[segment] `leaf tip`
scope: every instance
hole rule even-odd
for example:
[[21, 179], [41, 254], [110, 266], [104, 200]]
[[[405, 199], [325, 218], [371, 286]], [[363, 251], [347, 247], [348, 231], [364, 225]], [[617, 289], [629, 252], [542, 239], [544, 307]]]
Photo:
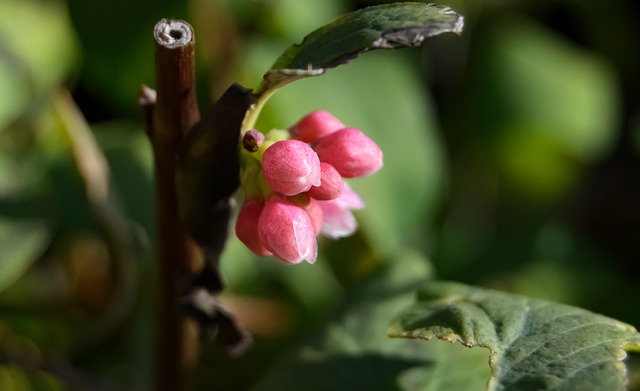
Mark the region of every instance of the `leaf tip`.
[[[447, 6], [441, 9], [439, 13], [443, 15], [450, 15], [457, 16], [457, 20], [453, 25], [450, 31], [459, 35], [461, 35], [463, 31], [464, 25], [464, 17], [456, 12], [451, 8]], [[429, 6], [438, 6], [434, 3], [430, 3]]]

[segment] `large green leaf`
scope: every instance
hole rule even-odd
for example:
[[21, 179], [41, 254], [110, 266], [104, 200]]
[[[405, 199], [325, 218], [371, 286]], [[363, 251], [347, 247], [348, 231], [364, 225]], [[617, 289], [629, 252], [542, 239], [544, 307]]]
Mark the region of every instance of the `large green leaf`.
[[419, 338], [428, 340], [434, 338], [460, 342], [468, 347], [479, 346], [487, 348], [491, 351], [489, 362], [492, 372], [488, 390], [625, 390], [626, 368], [620, 361], [626, 356], [624, 349], [640, 350], [640, 334], [631, 326], [607, 317], [574, 307], [485, 289], [471, 287], [456, 283], [431, 282], [419, 292], [418, 302], [399, 316], [390, 326], [388, 332], [391, 337]]
[[472, 350], [445, 343], [426, 346], [411, 340], [397, 340], [386, 338], [384, 332], [390, 314], [411, 301], [415, 287], [431, 275], [428, 262], [416, 253], [407, 253], [384, 266], [367, 282], [351, 292], [338, 312], [325, 323], [321, 324], [316, 333], [275, 366], [271, 373], [259, 384], [256, 390], [373, 390], [385, 390], [482, 390], [489, 375], [489, 369], [486, 364], [487, 352], [477, 349]]
[[463, 18], [448, 7], [433, 4], [415, 3], [396, 3], [365, 8], [345, 15], [307, 35], [301, 44], [296, 44], [288, 48], [275, 62], [265, 76], [264, 90], [277, 88], [297, 79], [322, 74], [328, 69], [345, 63], [364, 52], [377, 49], [391, 49], [421, 45], [426, 38], [446, 32], [462, 32]]

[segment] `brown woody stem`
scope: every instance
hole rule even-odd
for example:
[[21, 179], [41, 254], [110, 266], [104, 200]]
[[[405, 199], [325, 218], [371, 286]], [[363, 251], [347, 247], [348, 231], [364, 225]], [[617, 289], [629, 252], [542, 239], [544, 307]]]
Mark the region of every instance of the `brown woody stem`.
[[158, 277], [155, 295], [156, 307], [155, 382], [154, 389], [158, 391], [172, 391], [184, 389], [186, 358], [193, 355], [186, 346], [198, 346], [192, 342], [197, 335], [188, 332], [186, 320], [179, 314], [177, 306], [178, 298], [184, 294], [180, 285], [198, 265], [199, 257], [196, 246], [187, 235], [180, 218], [178, 209], [175, 178], [177, 149], [181, 140], [200, 119], [195, 90], [194, 47], [195, 39], [192, 27], [184, 21], [162, 19], [154, 28], [156, 80], [156, 98], [148, 89], [142, 88], [140, 99], [146, 126], [153, 147], [155, 168], [157, 220], [156, 247]]

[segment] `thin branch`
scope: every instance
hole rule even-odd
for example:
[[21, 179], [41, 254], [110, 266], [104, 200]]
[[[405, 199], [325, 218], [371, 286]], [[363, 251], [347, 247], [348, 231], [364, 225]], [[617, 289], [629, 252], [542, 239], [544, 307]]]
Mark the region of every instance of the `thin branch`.
[[153, 89], [145, 85], [143, 85], [140, 90], [139, 94], [138, 103], [141, 109], [143, 122], [145, 131], [149, 138], [153, 138], [153, 119], [157, 97], [157, 92]]
[[[150, 136], [154, 153], [155, 167], [157, 222], [157, 267], [156, 314], [155, 391], [173, 391], [182, 389], [184, 384], [184, 359], [187, 355], [184, 341], [193, 340], [195, 335], [186, 335], [188, 329], [184, 319], [179, 315], [177, 306], [178, 298], [185, 292], [180, 292], [180, 283], [186, 279], [190, 272], [198, 268], [199, 257], [196, 246], [185, 233], [178, 211], [175, 178], [177, 149], [181, 140], [200, 118], [195, 91], [194, 48], [195, 39], [192, 27], [184, 21], [162, 19], [154, 28], [155, 48], [156, 84], [157, 95], [151, 124], [147, 124], [147, 132]], [[198, 346], [189, 342], [188, 346]]]

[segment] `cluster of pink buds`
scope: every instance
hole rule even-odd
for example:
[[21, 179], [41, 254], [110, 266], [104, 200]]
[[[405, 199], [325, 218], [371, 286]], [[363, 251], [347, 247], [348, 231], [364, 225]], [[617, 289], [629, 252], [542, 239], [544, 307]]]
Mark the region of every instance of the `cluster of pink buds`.
[[316, 111], [307, 115], [287, 131], [273, 130], [265, 135], [256, 130], [251, 130], [243, 134], [241, 155], [242, 175], [242, 184], [245, 194], [245, 199], [236, 221], [236, 232], [239, 239], [254, 253], [260, 255], [272, 255], [285, 264], [298, 264], [304, 260], [313, 264], [317, 256], [317, 236], [321, 233], [334, 239], [351, 235], [358, 227], [351, 210], [364, 208], [364, 204], [360, 197], [348, 186], [344, 179], [371, 175], [382, 167], [382, 153], [377, 144], [359, 130], [345, 126], [327, 111]]

